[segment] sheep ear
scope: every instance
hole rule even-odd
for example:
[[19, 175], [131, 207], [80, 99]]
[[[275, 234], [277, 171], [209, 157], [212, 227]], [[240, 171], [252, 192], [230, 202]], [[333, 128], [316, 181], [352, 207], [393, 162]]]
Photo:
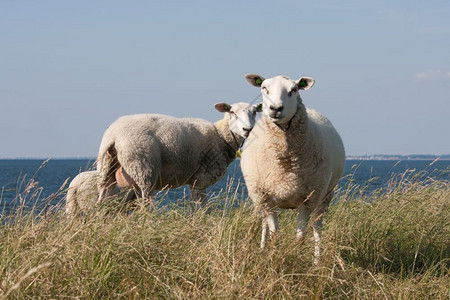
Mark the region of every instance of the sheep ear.
[[265, 78], [257, 74], [246, 74], [245, 77], [248, 82], [252, 85], [258, 87], [260, 87], [262, 83], [265, 79]]
[[297, 87], [298, 85], [299, 90], [307, 90], [311, 88], [314, 85], [315, 81], [313, 78], [309, 77], [301, 77], [300, 79], [296, 81]]
[[261, 112], [262, 110], [263, 103], [261, 102], [262, 103], [258, 103], [254, 105], [253, 105], [257, 112]]
[[218, 104], [214, 104], [216, 105], [214, 106], [216, 110], [223, 113], [228, 112], [230, 111], [231, 107], [232, 106], [226, 103], [216, 103]]

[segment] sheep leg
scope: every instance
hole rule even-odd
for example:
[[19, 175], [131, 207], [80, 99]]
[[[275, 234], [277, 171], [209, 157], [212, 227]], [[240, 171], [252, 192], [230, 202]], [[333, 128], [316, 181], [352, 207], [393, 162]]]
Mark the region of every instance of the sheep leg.
[[191, 187], [190, 206], [190, 212], [191, 214], [197, 211], [205, 206], [206, 202], [206, 194], [204, 189], [198, 189]]
[[313, 225], [312, 223], [313, 229], [313, 233], [315, 242], [314, 255], [314, 263], [316, 266], [320, 262], [321, 252], [321, 237], [323, 221], [323, 216], [333, 196], [333, 192], [331, 189], [325, 196], [322, 201], [322, 204], [315, 210], [314, 214]]
[[115, 174], [121, 179], [118, 181], [123, 181], [124, 185], [133, 188], [137, 196], [141, 195], [141, 204], [151, 210], [154, 208], [153, 196], [157, 181], [160, 168], [160, 161], [150, 158], [146, 159], [142, 159], [137, 160], [136, 157], [139, 157], [138, 153], [128, 153], [128, 155], [119, 156], [120, 165], [123, 166]]
[[97, 202], [97, 204], [101, 204], [106, 198], [107, 197], [112, 194], [115, 186], [115, 179], [113, 176], [109, 176], [99, 184], [99, 196]]
[[277, 213], [275, 212], [271, 212], [267, 217], [270, 234], [272, 236], [275, 232], [279, 230], [278, 220], [277, 217]]
[[316, 265], [319, 263], [321, 254], [321, 239], [322, 223], [323, 217], [322, 219], [323, 214], [321, 213], [316, 215], [312, 225], [313, 227], [313, 233], [315, 242], [314, 253], [314, 264]]
[[117, 153], [114, 143], [107, 150], [107, 151], [100, 156], [99, 159], [102, 163], [102, 167], [98, 171], [98, 175], [99, 175], [97, 184], [99, 195], [97, 200], [97, 204], [101, 204], [106, 198], [108, 196], [112, 194], [116, 183], [115, 177], [115, 173], [118, 167], [119, 167], [119, 163], [117, 159]]
[[301, 242], [303, 242], [305, 235], [305, 234], [309, 220], [310, 214], [306, 206], [302, 204], [299, 208], [298, 215], [298, 224], [296, 234], [297, 239]]
[[262, 249], [264, 249], [268, 235], [268, 225], [267, 218], [263, 218], [262, 223], [262, 235], [260, 247]]
[[135, 190], [136, 195], [140, 195], [141, 197], [140, 202], [139, 202], [142, 207], [151, 210], [149, 211], [153, 211], [154, 207], [154, 190], [153, 188], [141, 187], [137, 190]]
[[265, 244], [267, 239], [267, 235], [271, 235], [270, 236], [271, 239], [275, 237], [275, 235], [279, 229], [278, 221], [276, 212], [269, 212], [263, 221], [263, 226], [261, 244], [261, 246], [262, 250], [265, 246]]

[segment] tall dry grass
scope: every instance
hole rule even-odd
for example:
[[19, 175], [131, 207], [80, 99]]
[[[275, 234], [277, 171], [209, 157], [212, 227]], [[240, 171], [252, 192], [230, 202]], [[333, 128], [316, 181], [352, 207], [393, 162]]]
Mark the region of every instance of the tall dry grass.
[[450, 186], [448, 181], [435, 181], [429, 178], [409, 176], [392, 178], [390, 186], [373, 194], [363, 193], [363, 188], [350, 185], [338, 192], [334, 203], [324, 217], [323, 254], [319, 266], [312, 265], [313, 251], [311, 231], [303, 245], [295, 241], [296, 216], [294, 211], [282, 211], [280, 215], [281, 237], [262, 252], [259, 248], [261, 217], [230, 189], [213, 199], [209, 208], [189, 216], [183, 208], [164, 208], [151, 211], [139, 206], [132, 212], [111, 212], [110, 208], [96, 208], [79, 217], [66, 219], [59, 207], [40, 201], [41, 205], [28, 212], [18, 206], [9, 216], [3, 217], [0, 232], [0, 298], [21, 299], [32, 298], [129, 299], [299, 299], [306, 298], [349, 299], [448, 299], [450, 291], [449, 269], [450, 265]]

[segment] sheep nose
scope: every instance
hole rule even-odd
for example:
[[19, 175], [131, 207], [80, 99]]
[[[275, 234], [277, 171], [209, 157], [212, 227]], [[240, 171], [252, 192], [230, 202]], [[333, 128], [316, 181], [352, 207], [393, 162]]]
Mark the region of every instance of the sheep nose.
[[284, 108], [283, 105], [278, 106], [278, 107], [271, 105], [269, 106], [270, 110], [271, 110], [275, 112], [281, 112], [283, 109]]
[[249, 133], [252, 129], [253, 128], [242, 128], [245, 132]]
[[269, 115], [272, 118], [278, 118], [282, 115], [283, 105], [278, 106], [278, 107], [271, 105], [269, 107], [270, 110]]

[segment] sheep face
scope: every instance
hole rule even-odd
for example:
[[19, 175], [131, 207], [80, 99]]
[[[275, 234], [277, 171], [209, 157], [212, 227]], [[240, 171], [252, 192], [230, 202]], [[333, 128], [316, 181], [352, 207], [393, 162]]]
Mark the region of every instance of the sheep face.
[[296, 113], [300, 99], [299, 90], [307, 90], [314, 85], [314, 79], [309, 77], [302, 77], [296, 81], [292, 80], [285, 76], [277, 76], [272, 78], [266, 79], [259, 75], [255, 74], [247, 74], [245, 77], [250, 84], [261, 88], [263, 100], [263, 113], [273, 122], [280, 125], [284, 124], [290, 121]]
[[239, 135], [244, 138], [247, 138], [251, 130], [253, 129], [255, 122], [256, 113], [262, 111], [262, 103], [260, 103], [253, 105], [246, 103], [241, 102], [230, 105], [226, 103], [221, 103], [215, 104], [215, 108], [220, 112], [226, 113], [227, 115], [224, 119], [228, 122], [228, 126], [232, 132]]

